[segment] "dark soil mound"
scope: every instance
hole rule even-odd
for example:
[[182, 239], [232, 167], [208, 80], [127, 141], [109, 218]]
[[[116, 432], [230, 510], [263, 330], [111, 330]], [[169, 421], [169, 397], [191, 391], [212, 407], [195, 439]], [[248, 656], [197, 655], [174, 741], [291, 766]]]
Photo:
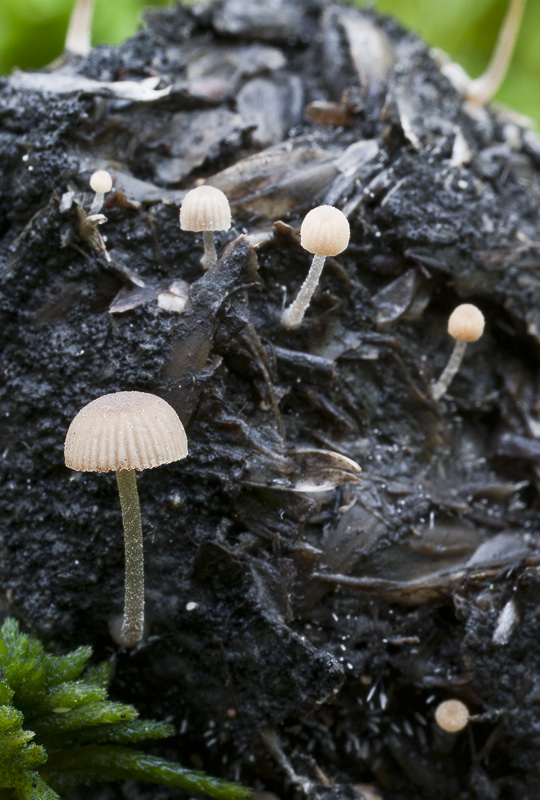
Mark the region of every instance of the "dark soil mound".
[[[59, 649], [92, 643], [98, 656], [119, 662], [115, 693], [154, 718], [170, 718], [181, 730], [161, 754], [285, 796], [359, 798], [363, 788], [390, 800], [538, 799], [540, 736], [538, 518], [540, 419], [538, 359], [540, 338], [540, 144], [506, 113], [467, 106], [422, 43], [388, 19], [340, 6], [307, 0], [223, 2], [152, 14], [144, 31], [118, 49], [102, 47], [40, 75], [16, 75], [0, 83], [1, 452], [1, 584], [9, 609]], [[139, 484], [146, 539], [148, 637], [138, 652], [119, 652], [108, 635], [108, 621], [122, 609], [124, 544], [114, 476], [72, 473], [63, 464], [63, 440], [74, 413], [98, 395], [126, 388], [154, 392], [171, 402], [187, 427], [189, 460], [142, 473]], [[324, 203], [339, 206], [351, 221], [349, 249], [326, 264], [319, 289], [299, 330], [284, 330], [279, 315], [304, 280], [310, 257], [299, 245], [298, 228], [307, 210]], [[184, 193], [202, 178], [225, 190], [233, 206], [233, 229], [216, 237], [223, 257], [208, 273], [201, 271], [202, 239], [178, 228], [178, 209]], [[437, 403], [429, 391], [452, 351], [445, 323], [454, 306], [464, 301], [476, 303], [486, 316], [486, 334], [470, 348], [449, 392]], [[112, 261], [80, 224], [92, 201], [88, 178], [96, 168], [109, 168], [114, 178], [100, 229]], [[436, 730], [433, 719], [438, 702], [461, 698], [477, 720], [453, 737]], [[347, 457], [364, 468], [359, 483]], [[122, 787], [112, 787], [102, 797], [122, 797]]]

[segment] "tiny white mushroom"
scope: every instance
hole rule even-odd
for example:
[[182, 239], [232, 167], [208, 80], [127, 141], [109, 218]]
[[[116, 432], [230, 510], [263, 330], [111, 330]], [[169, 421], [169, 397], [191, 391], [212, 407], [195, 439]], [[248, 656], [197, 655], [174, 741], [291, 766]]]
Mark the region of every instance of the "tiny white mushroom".
[[483, 74], [473, 80], [461, 65], [450, 60], [447, 54], [435, 48], [432, 52], [439, 65], [441, 72], [452, 84], [457, 91], [473, 106], [484, 106], [492, 99], [499, 89], [507, 75], [522, 21], [526, 0], [509, 0], [507, 11], [499, 31], [498, 37], [488, 65]]
[[468, 723], [470, 718], [469, 711], [464, 703], [455, 699], [442, 702], [438, 705], [435, 711], [435, 720], [440, 729], [448, 733], [456, 733], [464, 729]]
[[314, 255], [310, 269], [306, 278], [292, 304], [282, 312], [281, 321], [284, 327], [290, 330], [298, 328], [301, 324], [322, 272], [326, 257], [337, 255], [346, 249], [350, 236], [350, 227], [347, 219], [343, 212], [332, 206], [324, 205], [312, 209], [303, 220], [300, 233], [301, 237], [301, 246]]
[[432, 396], [436, 401], [445, 393], [459, 368], [468, 342], [477, 341], [483, 334], [485, 322], [482, 312], [475, 306], [471, 304], [462, 304], [453, 311], [448, 320], [448, 333], [456, 340], [452, 354], [446, 367], [438, 380], [431, 387]]
[[105, 170], [98, 170], [92, 174], [89, 182], [92, 189], [95, 193], [95, 196], [92, 202], [89, 214], [91, 215], [96, 214], [102, 209], [105, 194], [111, 190], [113, 184], [111, 175]]
[[214, 231], [227, 231], [231, 225], [231, 213], [229, 201], [222, 191], [212, 186], [202, 185], [188, 192], [184, 198], [180, 211], [179, 220], [181, 229], [186, 231], [203, 232], [204, 255], [201, 261], [203, 269], [207, 270], [214, 265], [217, 259], [214, 238]]

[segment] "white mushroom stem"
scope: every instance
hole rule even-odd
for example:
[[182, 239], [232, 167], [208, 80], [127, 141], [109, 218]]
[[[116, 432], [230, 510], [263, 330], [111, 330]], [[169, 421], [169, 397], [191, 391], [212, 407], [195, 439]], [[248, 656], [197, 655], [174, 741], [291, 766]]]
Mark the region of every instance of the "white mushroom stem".
[[510, 0], [509, 6], [500, 30], [498, 38], [489, 64], [484, 74], [471, 82], [466, 93], [467, 99], [478, 105], [485, 105], [496, 93], [506, 76], [519, 31], [526, 0]]
[[460, 367], [467, 345], [467, 341], [456, 340], [449, 362], [438, 380], [432, 385], [431, 390], [432, 397], [436, 400], [443, 396]]
[[120, 637], [121, 644], [126, 647], [134, 647], [139, 644], [143, 637], [144, 623], [144, 561], [142, 527], [139, 500], [136, 482], [136, 470], [121, 470], [116, 472], [124, 528], [125, 548], [125, 593], [124, 616]]
[[100, 211], [103, 205], [104, 197], [107, 192], [111, 191], [113, 184], [112, 178], [109, 172], [105, 170], [97, 170], [92, 175], [89, 182], [91, 188], [95, 193], [90, 209], [89, 214], [94, 215]]
[[281, 321], [284, 327], [290, 330], [300, 327], [305, 313], [310, 303], [312, 297], [317, 287], [325, 262], [325, 256], [315, 254], [313, 258], [309, 272], [300, 289], [297, 296], [291, 305], [282, 312]]
[[93, 215], [98, 213], [101, 209], [103, 205], [104, 201], [104, 193], [96, 192], [92, 201], [89, 211], [89, 215]]
[[89, 54], [91, 50], [91, 32], [94, 4], [94, 0], [77, 0], [71, 14], [64, 47], [64, 50], [75, 55], [85, 56]]
[[201, 264], [204, 270], [208, 270], [216, 263], [217, 259], [214, 237], [214, 232], [210, 230], [203, 231], [204, 256], [201, 259]]

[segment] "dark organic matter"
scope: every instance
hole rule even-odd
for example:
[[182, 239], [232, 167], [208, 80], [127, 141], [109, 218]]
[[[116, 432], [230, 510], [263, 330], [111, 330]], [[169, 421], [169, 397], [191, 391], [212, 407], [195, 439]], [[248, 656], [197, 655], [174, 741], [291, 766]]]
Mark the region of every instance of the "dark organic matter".
[[[3, 80], [0, 86], [0, 240], [2, 377], [0, 403], [2, 549], [0, 582], [11, 608], [58, 648], [91, 642], [102, 659], [113, 652], [106, 625], [122, 604], [122, 545], [114, 479], [70, 475], [62, 464], [62, 444], [69, 421], [81, 406], [103, 393], [132, 389], [156, 393], [171, 403], [185, 424], [191, 448], [188, 460], [140, 475], [149, 630], [145, 646], [130, 656], [120, 651], [116, 694], [150, 714], [176, 723], [175, 760], [285, 796], [352, 798], [362, 785], [390, 800], [538, 799], [537, 755], [540, 747], [538, 559], [540, 281], [540, 143], [508, 111], [470, 107], [447, 80], [425, 45], [390, 19], [320, 0], [281, 0], [273, 3], [221, 1], [151, 14], [147, 28], [120, 48], [96, 48], [86, 59], [68, 59], [58, 71]], [[329, 261], [300, 329], [287, 332], [279, 318], [306, 276], [310, 260], [299, 244], [300, 222], [311, 207], [330, 204], [345, 212], [352, 230], [348, 249]], [[201, 180], [222, 189], [232, 204], [233, 228], [216, 235], [218, 262], [203, 275], [199, 262], [203, 242], [177, 226], [180, 201]], [[470, 348], [449, 392], [436, 404], [429, 389], [451, 354], [446, 328], [449, 312], [462, 302], [477, 304], [486, 318], [486, 334]], [[95, 237], [81, 237], [80, 214], [90, 208], [89, 176], [98, 168], [109, 170], [115, 183], [101, 211], [108, 219], [99, 228], [111, 262]], [[440, 701], [463, 700], [472, 716], [466, 731], [444, 741], [433, 724]]]

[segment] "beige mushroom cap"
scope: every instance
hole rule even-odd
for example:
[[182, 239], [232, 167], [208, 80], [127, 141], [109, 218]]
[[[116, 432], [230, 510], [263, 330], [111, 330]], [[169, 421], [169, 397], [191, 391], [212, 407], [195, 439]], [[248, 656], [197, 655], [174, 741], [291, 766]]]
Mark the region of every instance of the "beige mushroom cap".
[[231, 213], [229, 201], [222, 191], [212, 186], [202, 185], [188, 192], [184, 198], [180, 212], [180, 226], [183, 230], [196, 232], [205, 231], [224, 231], [229, 229], [231, 225]]
[[81, 409], [70, 424], [65, 441], [65, 463], [71, 469], [87, 472], [103, 472], [127, 470], [143, 470], [185, 458], [188, 453], [187, 439], [182, 423], [174, 410], [165, 400], [152, 394], [136, 391], [123, 391], [99, 397]]
[[343, 212], [332, 206], [324, 205], [312, 209], [303, 220], [300, 233], [301, 237], [301, 246], [312, 254], [326, 256], [334, 256], [342, 252], [348, 246], [350, 235], [350, 227], [347, 219]]
[[91, 175], [90, 182], [90, 186], [93, 191], [100, 194], [104, 194], [111, 191], [113, 183], [111, 175], [105, 170], [98, 170]]
[[463, 729], [468, 724], [469, 718], [469, 712], [465, 704], [458, 700], [453, 699], [440, 703], [435, 710], [435, 720], [438, 726], [443, 730], [449, 733], [455, 733]]
[[485, 324], [485, 320], [481, 311], [475, 306], [471, 304], [462, 304], [455, 309], [450, 316], [448, 322], [448, 333], [455, 339], [466, 342], [473, 342], [478, 340], [483, 334]]

